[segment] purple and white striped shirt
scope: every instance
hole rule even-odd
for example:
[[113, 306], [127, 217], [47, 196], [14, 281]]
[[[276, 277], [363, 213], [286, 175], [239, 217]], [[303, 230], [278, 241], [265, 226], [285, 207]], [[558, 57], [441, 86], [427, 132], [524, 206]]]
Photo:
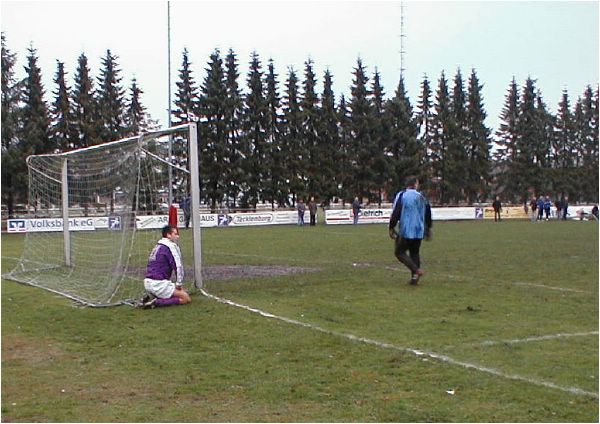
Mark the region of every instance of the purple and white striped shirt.
[[182, 283], [184, 277], [184, 273], [181, 253], [178, 245], [166, 238], [162, 238], [158, 242], [150, 254], [145, 277], [154, 280], [165, 280], [170, 279], [173, 271], [176, 271], [177, 283]]

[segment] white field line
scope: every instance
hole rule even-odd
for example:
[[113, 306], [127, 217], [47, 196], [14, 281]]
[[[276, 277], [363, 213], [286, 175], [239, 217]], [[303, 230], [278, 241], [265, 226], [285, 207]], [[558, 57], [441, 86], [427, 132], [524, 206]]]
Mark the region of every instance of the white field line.
[[572, 292], [591, 294], [592, 292], [584, 290], [575, 289], [544, 285], [540, 284], [529, 283], [523, 282], [513, 282], [512, 284], [516, 285], [531, 286], [536, 287], [553, 290]]
[[477, 365], [457, 360], [445, 355], [420, 350], [412, 348], [399, 346], [367, 338], [356, 336], [352, 334], [333, 331], [318, 326], [265, 312], [259, 309], [231, 301], [211, 294], [200, 288], [200, 292], [205, 296], [218, 302], [243, 309], [260, 315], [264, 317], [274, 319], [320, 332], [330, 335], [387, 349], [410, 353], [420, 357], [423, 356], [438, 360], [449, 364], [461, 366], [465, 368], [475, 370], [507, 379], [525, 382], [535, 385], [555, 389], [577, 395], [598, 398], [598, 393], [588, 391], [575, 387], [567, 387], [558, 385], [554, 383], [513, 374], [508, 374], [496, 369]]
[[500, 340], [496, 341], [492, 340], [475, 343], [472, 344], [474, 345], [491, 346], [501, 344], [516, 344], [532, 342], [549, 340], [562, 338], [577, 337], [582, 337], [594, 335], [598, 335], [600, 333], [597, 331], [589, 331], [591, 332], [568, 333], [559, 333], [551, 335], [529, 337], [521, 339], [504, 340]]

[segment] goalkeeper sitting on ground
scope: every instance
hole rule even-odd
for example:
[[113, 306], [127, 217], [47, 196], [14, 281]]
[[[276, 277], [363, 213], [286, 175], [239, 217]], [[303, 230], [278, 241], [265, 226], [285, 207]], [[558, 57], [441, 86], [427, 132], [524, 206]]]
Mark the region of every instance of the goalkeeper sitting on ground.
[[[162, 238], [158, 242], [150, 254], [144, 281], [144, 287], [146, 292], [140, 306], [146, 308], [184, 304], [191, 302], [189, 294], [183, 289], [182, 284], [184, 275], [182, 258], [180, 250], [177, 244], [179, 237], [178, 228], [168, 225], [162, 228]], [[176, 274], [176, 283], [171, 282], [171, 275], [174, 270]]]

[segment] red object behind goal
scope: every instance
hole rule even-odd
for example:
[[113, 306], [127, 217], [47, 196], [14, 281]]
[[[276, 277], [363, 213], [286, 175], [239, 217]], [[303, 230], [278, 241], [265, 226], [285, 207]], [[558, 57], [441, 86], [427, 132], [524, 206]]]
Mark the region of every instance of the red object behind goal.
[[169, 208], [169, 225], [173, 227], [177, 228], [178, 220], [177, 207], [170, 205]]

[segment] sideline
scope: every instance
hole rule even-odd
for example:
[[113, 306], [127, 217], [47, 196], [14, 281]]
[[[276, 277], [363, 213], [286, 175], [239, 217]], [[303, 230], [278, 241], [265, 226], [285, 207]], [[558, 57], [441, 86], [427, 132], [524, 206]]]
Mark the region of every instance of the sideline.
[[494, 341], [492, 340], [475, 343], [472, 344], [474, 345], [491, 346], [501, 344], [515, 344], [532, 342], [556, 339], [560, 338], [579, 337], [589, 336], [593, 335], [597, 335], [600, 333], [597, 331], [588, 331], [590, 332], [570, 333], [559, 333], [551, 335], [529, 337], [521, 339], [503, 340]]
[[465, 368], [475, 370], [507, 379], [525, 382], [535, 385], [559, 390], [580, 396], [589, 396], [598, 399], [598, 393], [588, 391], [575, 387], [567, 387], [558, 385], [554, 383], [530, 378], [514, 374], [508, 374], [498, 370], [469, 363], [457, 360], [445, 355], [432, 352], [423, 351], [412, 348], [399, 346], [375, 340], [357, 336], [347, 333], [342, 333], [326, 329], [315, 325], [276, 315], [261, 310], [210, 294], [203, 289], [199, 291], [206, 297], [221, 303], [240, 308], [259, 315], [317, 331], [330, 335], [344, 338], [354, 341], [376, 346], [382, 348], [411, 353], [417, 356], [424, 356], [444, 362], [449, 364], [461, 366]]

